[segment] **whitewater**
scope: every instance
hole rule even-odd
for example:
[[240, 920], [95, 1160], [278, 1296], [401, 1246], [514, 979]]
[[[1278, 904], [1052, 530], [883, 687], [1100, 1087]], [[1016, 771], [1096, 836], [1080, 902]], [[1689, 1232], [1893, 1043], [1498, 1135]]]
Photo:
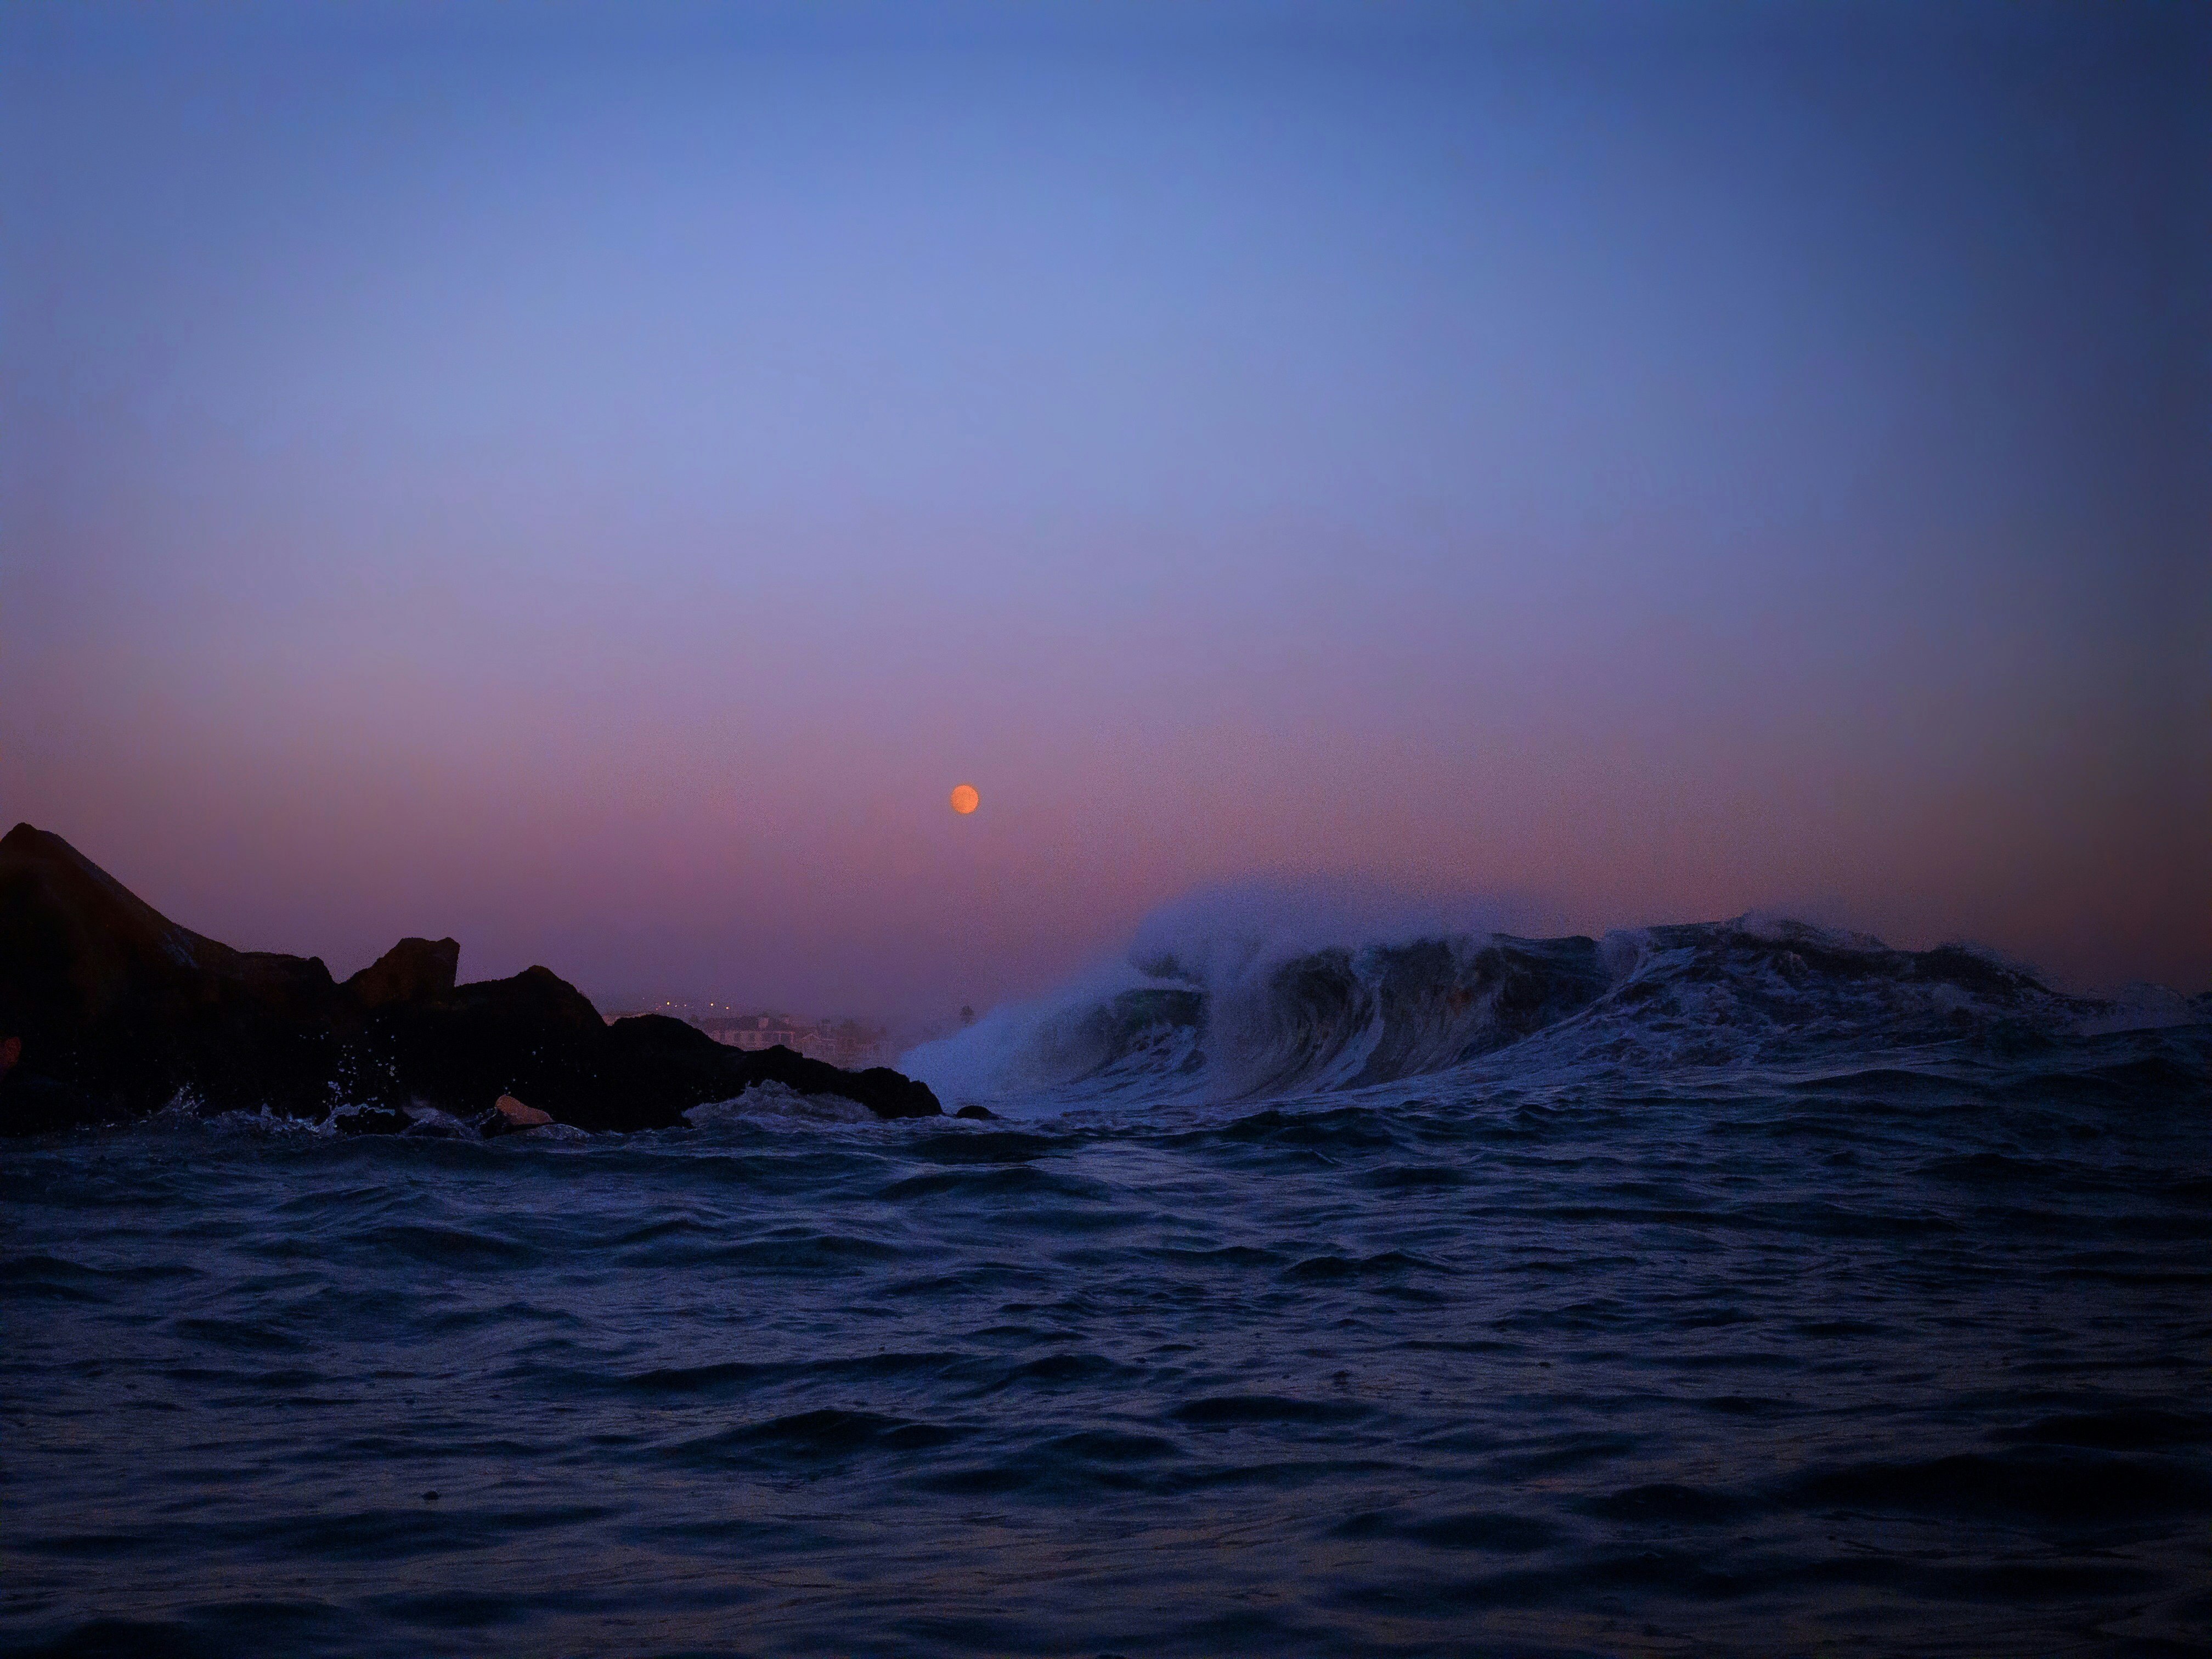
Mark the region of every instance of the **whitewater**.
[[1443, 929], [1340, 939], [1184, 927], [1142, 933], [1127, 961], [908, 1055], [902, 1067], [994, 1120], [893, 1122], [766, 1089], [647, 1134], [530, 1132], [486, 1143], [338, 1134], [245, 1114], [40, 1137], [1, 1148], [0, 1653], [21, 1655], [2189, 1655], [2212, 1651], [2212, 1000], [2142, 988], [2114, 1000], [2070, 997], [1977, 950], [1895, 951], [1864, 936], [1749, 918], [1563, 939]]

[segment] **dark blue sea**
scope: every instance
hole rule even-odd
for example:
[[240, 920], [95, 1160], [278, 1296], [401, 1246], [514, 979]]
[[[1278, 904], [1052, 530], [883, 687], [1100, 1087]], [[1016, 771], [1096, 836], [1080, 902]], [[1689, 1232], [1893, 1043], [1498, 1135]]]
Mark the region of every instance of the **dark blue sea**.
[[[653, 1135], [349, 1138], [280, 1118], [161, 1121], [0, 1146], [0, 1652], [126, 1656], [2155, 1655], [2212, 1654], [2212, 1026], [2174, 999], [2154, 1020], [1941, 985], [1877, 1009], [1767, 953], [1710, 975], [1687, 945], [1612, 968], [1607, 1002], [1431, 1069], [1403, 1060], [1388, 963], [1357, 958], [1328, 996], [1270, 975], [1272, 1015], [1176, 998], [1173, 973], [958, 1038], [914, 1062], [999, 1111], [996, 1121], [858, 1122], [765, 1098]], [[1283, 1043], [1301, 1050], [1297, 1087], [1246, 1086]]]

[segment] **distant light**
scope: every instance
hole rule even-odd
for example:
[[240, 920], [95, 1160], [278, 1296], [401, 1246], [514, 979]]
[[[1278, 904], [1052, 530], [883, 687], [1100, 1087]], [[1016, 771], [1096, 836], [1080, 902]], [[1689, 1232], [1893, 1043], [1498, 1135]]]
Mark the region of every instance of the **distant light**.
[[974, 786], [963, 783], [954, 787], [951, 793], [950, 803], [954, 812], [963, 816], [974, 813], [980, 805], [980, 793]]

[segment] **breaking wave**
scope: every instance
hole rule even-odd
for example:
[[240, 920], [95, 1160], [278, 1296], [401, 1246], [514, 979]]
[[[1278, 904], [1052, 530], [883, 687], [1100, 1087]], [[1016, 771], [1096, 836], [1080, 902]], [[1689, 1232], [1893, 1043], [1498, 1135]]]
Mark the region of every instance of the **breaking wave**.
[[908, 1052], [899, 1066], [928, 1083], [946, 1103], [1087, 1104], [1150, 1099], [1224, 1103], [1353, 1090], [1479, 1065], [1523, 1074], [1594, 1065], [1720, 1066], [1815, 1059], [1824, 1052], [1961, 1042], [2014, 1045], [2073, 1033], [2197, 1021], [2212, 1012], [2205, 1002], [2148, 988], [2138, 1000], [2116, 1002], [2067, 996], [1990, 952], [1957, 944], [1913, 952], [1866, 935], [1767, 916], [1543, 939], [1488, 931], [1398, 927], [1364, 942], [1321, 942], [1309, 926], [1261, 927], [1185, 912], [1146, 926], [1126, 960], [1039, 1001], [997, 1008], [971, 1028]]

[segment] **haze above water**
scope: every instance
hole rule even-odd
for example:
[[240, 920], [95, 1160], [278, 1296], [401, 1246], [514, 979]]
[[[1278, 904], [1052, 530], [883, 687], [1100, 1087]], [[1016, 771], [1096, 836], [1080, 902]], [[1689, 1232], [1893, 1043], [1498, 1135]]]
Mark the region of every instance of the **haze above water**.
[[2207, 32], [2182, 9], [1794, 11], [1437, 9], [743, 9], [135, 8], [90, 5], [0, 14], [0, 817], [57, 830], [178, 921], [240, 946], [319, 953], [343, 975], [406, 932], [459, 936], [469, 977], [545, 963], [601, 997], [685, 988], [796, 1007], [925, 1015], [1027, 993], [1127, 944], [1143, 918], [1197, 889], [1365, 895], [1353, 912], [1494, 914], [1551, 930], [1783, 910], [1920, 944], [1977, 938], [2072, 981], [2212, 984], [2212, 580], [2207, 519]]

